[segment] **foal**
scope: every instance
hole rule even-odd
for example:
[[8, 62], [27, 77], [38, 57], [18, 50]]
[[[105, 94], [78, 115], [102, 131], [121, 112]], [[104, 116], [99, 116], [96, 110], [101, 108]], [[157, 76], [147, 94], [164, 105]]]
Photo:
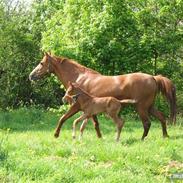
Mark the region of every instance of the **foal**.
[[[131, 99], [119, 100], [113, 97], [96, 97], [92, 96], [88, 93], [82, 89], [75, 83], [69, 83], [69, 86], [64, 97], [63, 96], [63, 101], [71, 103], [72, 98], [74, 102], [79, 104], [80, 110], [84, 112], [81, 116], [74, 121], [73, 126], [73, 138], [75, 138], [76, 130], [76, 124], [81, 121], [83, 120], [87, 120], [93, 116], [103, 112], [107, 113], [112, 119], [116, 125], [117, 127], [117, 134], [116, 141], [118, 141], [120, 137], [121, 130], [124, 124], [122, 120], [118, 115], [120, 111], [122, 103], [123, 104], [132, 103], [136, 103], [136, 101]], [[87, 121], [83, 121], [85, 122], [81, 126], [86, 125]]]

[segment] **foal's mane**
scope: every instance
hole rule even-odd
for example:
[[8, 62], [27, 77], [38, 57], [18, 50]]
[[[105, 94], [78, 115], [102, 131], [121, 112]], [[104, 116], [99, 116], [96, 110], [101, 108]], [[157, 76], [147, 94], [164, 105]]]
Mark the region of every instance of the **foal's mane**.
[[72, 85], [76, 88], [80, 88], [78, 89], [84, 94], [90, 97], [92, 97], [88, 92], [83, 89], [76, 83], [75, 83]]
[[54, 58], [60, 62], [62, 63], [63, 62], [68, 62], [72, 64], [78, 68], [81, 72], [96, 74], [100, 74], [101, 75], [100, 73], [90, 68], [88, 68], [82, 65], [75, 61], [75, 60], [64, 57], [53, 56], [53, 58]]

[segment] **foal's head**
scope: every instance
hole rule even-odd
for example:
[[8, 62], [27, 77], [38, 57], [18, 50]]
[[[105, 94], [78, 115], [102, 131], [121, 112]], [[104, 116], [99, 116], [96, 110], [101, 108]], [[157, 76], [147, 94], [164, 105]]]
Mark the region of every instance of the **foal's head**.
[[45, 53], [43, 58], [40, 63], [36, 66], [30, 74], [29, 77], [30, 80], [33, 81], [37, 80], [41, 78], [47, 74], [52, 73], [53, 71], [51, 64], [51, 62], [53, 59], [53, 58], [50, 54], [46, 53]]
[[64, 103], [68, 103], [70, 104], [76, 101], [77, 97], [82, 93], [83, 93], [83, 92], [80, 87], [79, 87], [77, 83], [73, 83], [69, 82], [69, 86], [62, 100], [63, 100]]

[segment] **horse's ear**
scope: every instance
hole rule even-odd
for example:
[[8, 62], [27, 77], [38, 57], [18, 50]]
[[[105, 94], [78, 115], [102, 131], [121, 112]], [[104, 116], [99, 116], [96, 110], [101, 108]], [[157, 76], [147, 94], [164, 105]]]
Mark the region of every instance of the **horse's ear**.
[[49, 55], [47, 52], [44, 52], [45, 57], [46, 56], [50, 56]]
[[47, 56], [51, 56], [51, 51], [47, 51], [49, 52], [44, 52], [44, 55]]
[[46, 56], [48, 61], [52, 61], [52, 57], [49, 52], [45, 52], [45, 56]]

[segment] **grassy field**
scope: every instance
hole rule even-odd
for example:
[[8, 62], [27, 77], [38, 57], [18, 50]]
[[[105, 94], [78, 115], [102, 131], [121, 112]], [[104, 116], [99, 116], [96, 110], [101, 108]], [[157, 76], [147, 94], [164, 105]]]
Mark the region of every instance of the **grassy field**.
[[[119, 143], [115, 143], [115, 128], [112, 122], [104, 117], [100, 117], [100, 124], [103, 136], [103, 139], [97, 139], [95, 131], [90, 123], [85, 130], [83, 140], [72, 140], [71, 129], [73, 118], [67, 121], [64, 125], [59, 139], [54, 139], [53, 134], [59, 116], [53, 113], [34, 109], [20, 109], [9, 112], [0, 112], [0, 183], [9, 182], [28, 182], [51, 183], [70, 183], [74, 182], [83, 183], [104, 183], [135, 182], [143, 183], [150, 182], [171, 182], [170, 178], [173, 173], [183, 173], [183, 126], [181, 126], [181, 118], [178, 119], [178, 124], [176, 127], [172, 126], [168, 126], [169, 139], [163, 139], [160, 125], [157, 121], [152, 121], [152, 125], [148, 137], [143, 143], [140, 139], [143, 131], [141, 121], [126, 117], [126, 122], [121, 135], [121, 139]], [[181, 182], [181, 180], [174, 180], [174, 182]]]

